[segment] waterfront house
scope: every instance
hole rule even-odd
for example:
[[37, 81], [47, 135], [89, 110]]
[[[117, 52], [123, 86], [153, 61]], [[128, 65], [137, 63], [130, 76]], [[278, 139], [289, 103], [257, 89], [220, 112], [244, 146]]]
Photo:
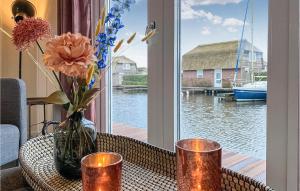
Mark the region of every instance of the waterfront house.
[[133, 75], [137, 74], [138, 70], [137, 65], [134, 61], [124, 56], [117, 56], [119, 57], [114, 57], [112, 63], [112, 74], [113, 86], [117, 86], [122, 85], [124, 75]]
[[[198, 46], [183, 55], [182, 61], [183, 77], [183, 86], [211, 87], [231, 87], [231, 84], [234, 78], [234, 73], [236, 64], [239, 41], [235, 40], [237, 41], [232, 41], [201, 45]], [[246, 40], [243, 40], [242, 47], [240, 55], [240, 63], [238, 67], [238, 74], [237, 79], [242, 82], [246, 82], [250, 80], [251, 62], [251, 43]], [[262, 72], [265, 68], [265, 63], [263, 59], [263, 52], [254, 46], [254, 48], [253, 61], [254, 59], [253, 68], [254, 73]]]

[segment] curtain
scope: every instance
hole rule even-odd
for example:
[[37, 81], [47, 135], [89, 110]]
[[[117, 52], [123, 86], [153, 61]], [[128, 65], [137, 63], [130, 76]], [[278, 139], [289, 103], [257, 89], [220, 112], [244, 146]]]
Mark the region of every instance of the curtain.
[[[80, 33], [90, 38], [92, 33], [92, 22], [93, 24], [92, 17], [92, 0], [58, 0], [58, 34], [61, 34], [69, 32], [74, 33]], [[88, 108], [85, 112], [85, 116], [86, 118], [95, 122], [95, 102], [93, 102]], [[67, 86], [66, 77], [62, 74], [60, 74], [60, 78], [62, 82], [63, 88], [67, 92], [71, 89]], [[65, 118], [65, 113], [62, 113], [62, 118]]]

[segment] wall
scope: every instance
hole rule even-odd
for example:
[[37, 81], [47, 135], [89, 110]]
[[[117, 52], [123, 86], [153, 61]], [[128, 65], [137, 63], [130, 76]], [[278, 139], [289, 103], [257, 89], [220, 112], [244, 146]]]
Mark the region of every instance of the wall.
[[[23, 78], [21, 78], [25, 81], [27, 88], [27, 97], [42, 97], [48, 95], [55, 90], [55, 86], [46, 78], [42, 71], [38, 69], [38, 68], [27, 54], [23, 52]], [[10, 38], [2, 32], [0, 31], [0, 77], [18, 78], [18, 52], [12, 43]], [[37, 7], [37, 16], [46, 19], [50, 24], [52, 28], [52, 33], [55, 34], [57, 33], [57, 0], [29, 0]], [[11, 5], [14, 0], [0, 0], [0, 26], [6, 31], [10, 34], [15, 24], [11, 16]], [[34, 106], [31, 111], [32, 115], [31, 117], [32, 125], [43, 121], [43, 110], [42, 106]], [[35, 45], [34, 47], [30, 48], [29, 51], [38, 62], [42, 65], [42, 55]], [[41, 125], [36, 125], [32, 127], [32, 132], [35, 136], [41, 131]], [[52, 119], [52, 106], [47, 106], [47, 119]], [[44, 43], [41, 43], [42, 47], [44, 47]]]
[[197, 78], [197, 72], [192, 70], [188, 71], [184, 71], [183, 73], [182, 80], [182, 86], [185, 87], [211, 87], [213, 86], [214, 78], [214, 70], [203, 70], [203, 78]]
[[125, 63], [118, 63], [114, 66], [113, 67], [113, 73], [117, 73], [130, 74], [136, 74], [137, 72], [137, 68], [136, 64], [130, 63], [130, 69], [127, 70], [125, 69], [124, 68]]
[[[197, 78], [197, 74], [196, 71], [185, 71], [183, 72], [182, 85], [185, 87], [189, 87], [187, 86], [194, 87], [210, 87], [214, 86], [214, 70], [203, 70], [204, 77], [200, 79], [201, 78]], [[222, 86], [225, 88], [231, 87], [231, 82], [233, 81], [234, 77], [234, 69], [222, 69]], [[241, 79], [241, 71], [239, 68], [237, 79]]]

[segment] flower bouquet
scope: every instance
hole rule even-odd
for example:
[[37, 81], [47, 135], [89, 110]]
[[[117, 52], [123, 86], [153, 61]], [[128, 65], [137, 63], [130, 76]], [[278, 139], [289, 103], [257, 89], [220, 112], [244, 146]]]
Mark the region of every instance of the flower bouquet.
[[74, 34], [68, 33], [51, 39], [47, 42], [44, 57], [44, 62], [47, 68], [53, 71], [62, 73], [66, 76], [66, 80], [68, 88], [64, 90], [62, 85], [59, 86], [63, 89], [52, 94], [45, 100], [48, 102], [63, 105], [67, 112], [66, 120], [60, 123], [55, 129], [54, 137], [55, 141], [55, 147], [54, 154], [56, 168], [61, 174], [68, 178], [79, 178], [81, 174], [80, 167], [81, 158], [88, 154], [95, 152], [96, 131], [93, 123], [84, 118], [84, 111], [96, 97], [100, 93], [101, 89], [95, 87], [95, 82], [102, 78], [103, 74], [109, 67], [107, 64], [107, 57], [110, 47], [114, 47], [114, 51], [118, 51], [122, 44], [122, 40], [115, 45], [117, 32], [124, 27], [120, 19], [125, 10], [129, 10], [131, 4], [134, 3], [134, 0], [125, 0], [123, 1], [115, 1], [115, 3], [106, 16], [106, 10], [102, 10], [101, 17], [98, 21], [95, 33], [96, 41], [93, 47], [89, 38], [78, 34]]
[[[128, 10], [135, 0], [114, 0], [114, 4], [106, 15], [106, 9], [103, 9], [95, 31], [95, 41], [93, 44], [90, 39], [78, 33], [76, 34], [68, 33], [48, 39], [46, 45], [45, 52], [41, 47], [37, 41], [49, 37], [50, 29], [48, 22], [34, 18], [29, 18], [19, 22], [14, 29], [13, 34], [13, 41], [19, 50], [27, 48], [35, 41], [43, 54], [43, 59], [45, 66], [52, 71], [59, 85], [60, 89], [46, 98], [45, 101], [53, 104], [62, 105], [66, 112], [66, 119], [54, 128], [54, 140], [55, 144], [54, 151], [55, 166], [59, 173], [68, 178], [76, 179], [81, 177], [80, 164], [81, 158], [88, 154], [95, 152], [95, 147], [96, 133], [94, 123], [85, 119], [84, 112], [92, 101], [93, 101], [102, 90], [95, 85], [97, 80], [101, 80], [105, 72], [112, 66], [106, 62], [110, 49], [113, 48], [113, 52], [117, 52], [125, 42], [121, 40], [116, 43], [117, 38], [116, 35], [120, 29], [124, 27], [121, 21], [121, 17], [125, 10]], [[149, 40], [154, 34], [153, 30], [142, 39], [143, 42]], [[56, 72], [64, 73], [64, 84], [58, 77]], [[127, 40], [127, 44], [131, 43], [137, 34], [135, 33]]]

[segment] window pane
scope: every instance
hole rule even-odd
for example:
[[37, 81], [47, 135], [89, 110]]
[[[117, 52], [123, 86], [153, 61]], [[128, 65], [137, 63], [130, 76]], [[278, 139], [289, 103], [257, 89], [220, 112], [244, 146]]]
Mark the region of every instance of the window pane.
[[[262, 162], [261, 174], [265, 172], [264, 160], [266, 159], [266, 118], [267, 106], [265, 102], [267, 73], [266, 69], [267, 63], [268, 10], [268, 0], [260, 0], [249, 0], [219, 1], [189, 0], [181, 0], [181, 7], [181, 74], [181, 115], [180, 138], [202, 137], [217, 141], [224, 147], [224, 153], [230, 153], [240, 159], [243, 155], [247, 159]], [[249, 93], [242, 98], [238, 96], [242, 91]], [[248, 4], [248, 14], [244, 22], [247, 5]], [[243, 25], [245, 30], [242, 38]], [[264, 182], [265, 175], [260, 179]], [[255, 99], [264, 101], [251, 101]]]
[[[147, 65], [147, 44], [141, 42], [141, 38], [144, 36], [145, 28], [147, 24], [147, 0], [138, 0], [131, 8], [129, 12], [125, 12], [121, 19], [125, 27], [120, 30], [118, 34], [118, 40], [124, 39], [125, 40], [121, 49], [116, 53], [112, 55], [112, 101], [111, 105], [112, 111], [112, 133], [115, 134], [122, 135], [145, 141], [147, 140]], [[136, 35], [133, 42], [129, 44], [126, 42], [135, 31]]]
[[203, 78], [203, 70], [199, 69], [197, 71], [197, 78]]

